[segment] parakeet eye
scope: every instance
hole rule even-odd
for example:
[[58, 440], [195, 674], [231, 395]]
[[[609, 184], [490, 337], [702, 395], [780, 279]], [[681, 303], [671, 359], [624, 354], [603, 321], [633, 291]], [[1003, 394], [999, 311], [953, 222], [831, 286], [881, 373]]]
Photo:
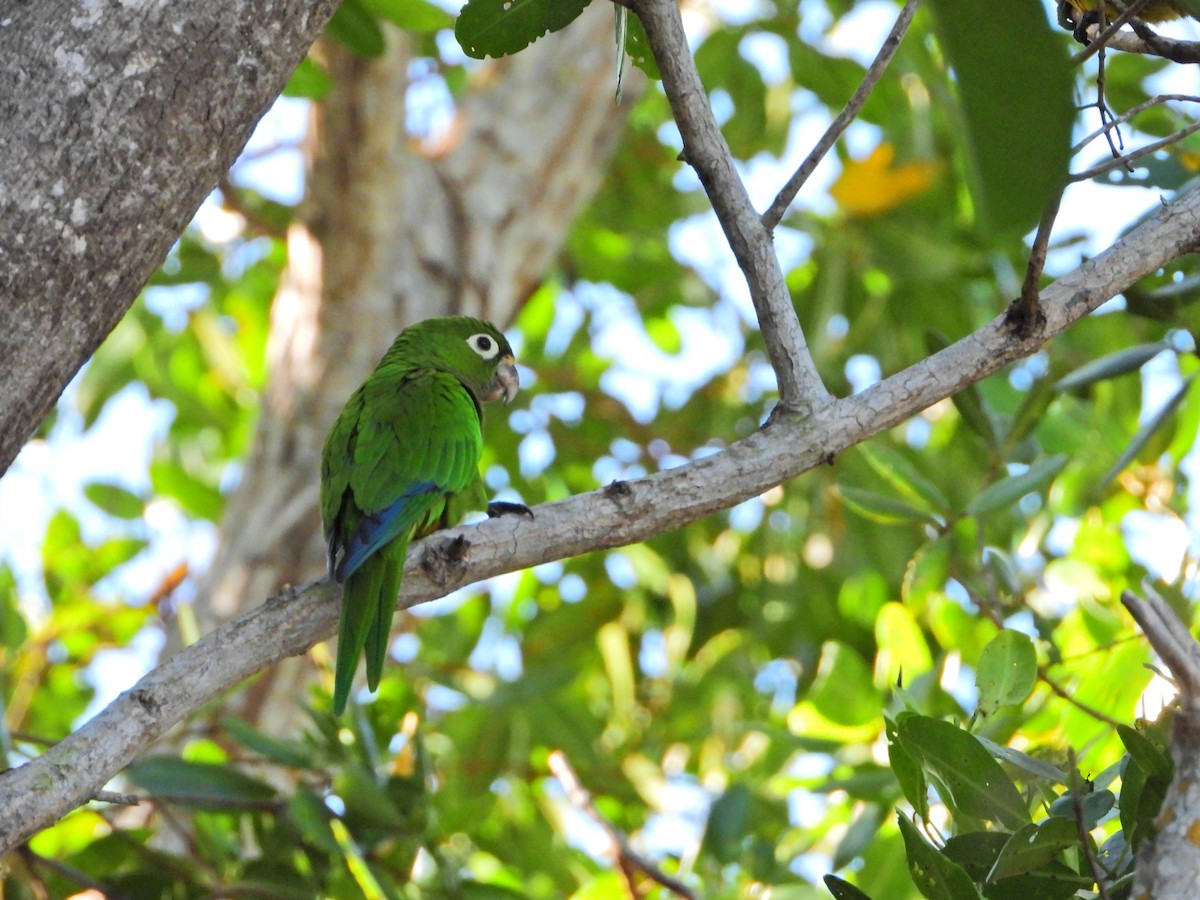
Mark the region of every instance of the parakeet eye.
[[490, 360], [496, 357], [499, 351], [499, 344], [489, 335], [480, 333], [472, 336], [467, 339], [468, 345], [485, 360]]

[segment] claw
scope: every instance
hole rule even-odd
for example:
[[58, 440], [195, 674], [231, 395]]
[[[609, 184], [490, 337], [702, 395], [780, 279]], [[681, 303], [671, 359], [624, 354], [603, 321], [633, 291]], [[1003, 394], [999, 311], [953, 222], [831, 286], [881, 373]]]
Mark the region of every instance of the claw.
[[523, 504], [519, 503], [499, 501], [491, 501], [487, 507], [487, 514], [489, 518], [495, 518], [507, 515], [523, 515], [533, 520], [534, 514], [528, 507]]

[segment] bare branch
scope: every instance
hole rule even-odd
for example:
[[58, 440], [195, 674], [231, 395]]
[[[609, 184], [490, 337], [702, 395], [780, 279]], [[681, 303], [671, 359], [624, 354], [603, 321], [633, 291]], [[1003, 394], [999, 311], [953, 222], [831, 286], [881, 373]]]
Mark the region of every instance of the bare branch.
[[1200, 891], [1200, 848], [1195, 839], [1196, 824], [1200, 819], [1200, 647], [1169, 605], [1147, 585], [1145, 600], [1128, 591], [1123, 592], [1121, 599], [1179, 686], [1182, 707], [1176, 714], [1170, 741], [1175, 773], [1161, 808], [1166, 812], [1157, 819], [1158, 833], [1143, 842], [1138, 852], [1135, 883], [1130, 897], [1195, 897]]
[[1060, 205], [1062, 193], [1061, 188], [1043, 213], [1030, 251], [1020, 297], [1010, 308], [1008, 314], [1010, 319], [1022, 334], [1033, 334], [1040, 327], [1042, 315], [1040, 308], [1039, 285], [1046, 261], [1048, 246]]
[[1091, 142], [1123, 124], [1143, 112], [1157, 105], [1163, 105], [1170, 102], [1200, 102], [1200, 96], [1179, 94], [1161, 94], [1147, 100], [1127, 110], [1119, 116], [1108, 120], [1099, 128], [1090, 133], [1075, 144], [1071, 149], [1071, 155], [1077, 154]]
[[1195, 122], [1165, 138], [1124, 154], [1080, 172], [1071, 174], [1068, 180], [1075, 182], [1087, 180], [1116, 169], [1126, 167], [1130, 162], [1152, 154], [1176, 143], [1193, 133], [1200, 130], [1200, 122]]
[[1145, 585], [1146, 599], [1141, 598], [1129, 591], [1124, 592], [1120, 598], [1176, 681], [1184, 707], [1194, 713], [1200, 713], [1200, 648], [1188, 629], [1162, 597]]
[[134, 806], [140, 805], [142, 798], [135, 794], [115, 792], [106, 790], [99, 790], [94, 793], [91, 799], [96, 801], [115, 805]]
[[688, 46], [677, 0], [638, 0], [632, 5], [644, 27], [660, 71], [662, 83], [684, 143], [683, 159], [693, 167], [703, 186], [746, 280], [769, 356], [778, 380], [781, 410], [811, 412], [827, 404], [831, 399], [817, 372], [795, 312], [770, 233], [755, 210], [734, 165], [731, 152], [717, 124]]
[[899, 46], [917, 10], [920, 0], [907, 0], [888, 35], [860, 84], [844, 108], [833, 121], [763, 215], [762, 222], [768, 231], [774, 230], [801, 188], [828, 152], [858, 115], [871, 92], [883, 74]]
[[1200, 62], [1200, 42], [1174, 39], [1155, 34], [1153, 41], [1147, 41], [1144, 37], [1123, 31], [1117, 31], [1107, 40], [1107, 46], [1112, 49], [1152, 56], [1158, 56], [1180, 64], [1192, 64]]
[[665, 873], [630, 846], [627, 837], [596, 808], [590, 793], [583, 785], [571, 766], [565, 754], [560, 749], [549, 753], [548, 765], [552, 773], [561, 782], [570, 802], [603, 828], [612, 842], [617, 861], [624, 873], [630, 868], [641, 871], [651, 879], [681, 897], [694, 900], [695, 894], [690, 888], [677, 879]]
[[[852, 397], [839, 400], [809, 416], [793, 413], [778, 416], [769, 426], [720, 452], [672, 469], [537, 507], [533, 521], [504, 518], [441, 532], [410, 547], [400, 605], [408, 608], [489, 577], [587, 552], [626, 545], [674, 529], [745, 500], [794, 477], [1040, 348], [1043, 343], [1143, 276], [1193, 248], [1200, 232], [1200, 187], [1157, 211], [1108, 249], [1041, 291], [1046, 326], [1036, 338], [1020, 338], [1000, 317], [952, 345]], [[84, 802], [172, 726], [247, 677], [284, 658], [301, 654], [336, 630], [339, 591], [324, 579], [282, 591], [259, 607], [232, 620], [161, 664], [71, 735], [30, 762], [0, 774], [0, 854]]]

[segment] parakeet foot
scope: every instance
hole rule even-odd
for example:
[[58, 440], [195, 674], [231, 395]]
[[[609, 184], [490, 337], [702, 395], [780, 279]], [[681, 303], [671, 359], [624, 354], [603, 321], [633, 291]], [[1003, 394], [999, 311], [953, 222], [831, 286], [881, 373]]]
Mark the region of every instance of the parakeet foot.
[[489, 518], [496, 518], [508, 515], [523, 515], [533, 520], [534, 514], [528, 507], [523, 504], [519, 503], [499, 501], [491, 501], [487, 507], [487, 514]]

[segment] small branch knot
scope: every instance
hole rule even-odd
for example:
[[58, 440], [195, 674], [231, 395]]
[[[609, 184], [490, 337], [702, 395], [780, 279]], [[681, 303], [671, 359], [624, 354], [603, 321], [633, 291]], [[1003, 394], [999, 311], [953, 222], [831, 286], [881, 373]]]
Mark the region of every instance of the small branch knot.
[[427, 541], [423, 549], [420, 566], [434, 584], [441, 588], [459, 579], [467, 569], [467, 555], [471, 544], [464, 535], [459, 534], [448, 538]]

